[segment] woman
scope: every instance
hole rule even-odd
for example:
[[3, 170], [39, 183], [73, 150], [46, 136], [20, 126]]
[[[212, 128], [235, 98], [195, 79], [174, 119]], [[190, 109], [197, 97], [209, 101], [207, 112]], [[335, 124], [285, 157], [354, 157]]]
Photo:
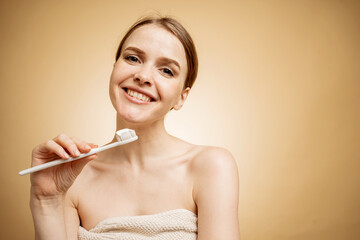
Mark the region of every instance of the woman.
[[[37, 239], [188, 239], [211, 240], [220, 239], [239, 240], [238, 207], [238, 175], [235, 161], [229, 152], [221, 148], [191, 144], [170, 135], [165, 131], [164, 118], [168, 111], [181, 109], [189, 93], [197, 74], [197, 55], [191, 38], [182, 25], [172, 18], [151, 17], [140, 20], [132, 26], [121, 42], [116, 55], [116, 60], [110, 80], [109, 92], [112, 103], [117, 112], [116, 129], [130, 128], [135, 130], [139, 140], [92, 156], [31, 174], [31, 206]], [[66, 158], [88, 152], [97, 145], [61, 134], [55, 138], [35, 147], [32, 153], [32, 166], [38, 165], [58, 158]]]

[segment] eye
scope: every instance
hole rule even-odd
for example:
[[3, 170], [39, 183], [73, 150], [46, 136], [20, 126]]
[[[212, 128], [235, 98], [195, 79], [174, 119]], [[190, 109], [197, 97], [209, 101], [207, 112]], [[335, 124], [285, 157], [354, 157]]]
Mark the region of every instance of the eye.
[[173, 72], [168, 68], [164, 68], [163, 71], [164, 73], [170, 76], [174, 76]]
[[131, 62], [135, 62], [139, 61], [137, 57], [130, 55], [128, 56], [126, 56], [125, 59]]

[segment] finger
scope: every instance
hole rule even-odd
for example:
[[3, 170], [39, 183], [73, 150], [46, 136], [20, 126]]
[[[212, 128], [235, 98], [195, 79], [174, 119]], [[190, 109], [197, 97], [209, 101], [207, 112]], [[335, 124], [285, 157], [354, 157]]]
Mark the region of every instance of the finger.
[[92, 148], [97, 148], [100, 147], [96, 144], [92, 143], [88, 143], [91, 147]]
[[60, 157], [65, 159], [69, 158], [69, 156], [66, 152], [63, 147], [62, 147], [54, 141], [53, 140], [49, 140], [43, 144], [39, 145], [37, 149], [34, 149], [34, 153], [33, 151], [34, 155], [37, 150], [40, 153], [54, 153]]
[[92, 148], [88, 143], [75, 137], [71, 137], [71, 139], [77, 146], [77, 147], [81, 153], [85, 153], [89, 152]]
[[65, 134], [61, 134], [54, 138], [54, 141], [60, 145], [66, 150], [74, 157], [78, 157], [80, 154], [80, 152], [76, 144]]

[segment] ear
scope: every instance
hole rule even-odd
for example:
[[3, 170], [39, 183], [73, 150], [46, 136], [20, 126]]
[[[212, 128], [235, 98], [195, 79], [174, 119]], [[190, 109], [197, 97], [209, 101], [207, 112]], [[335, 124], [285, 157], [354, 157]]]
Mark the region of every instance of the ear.
[[182, 107], [189, 93], [190, 89], [188, 86], [186, 89], [182, 90], [182, 92], [180, 96], [178, 101], [177, 102], [173, 107], [174, 110], [180, 110]]

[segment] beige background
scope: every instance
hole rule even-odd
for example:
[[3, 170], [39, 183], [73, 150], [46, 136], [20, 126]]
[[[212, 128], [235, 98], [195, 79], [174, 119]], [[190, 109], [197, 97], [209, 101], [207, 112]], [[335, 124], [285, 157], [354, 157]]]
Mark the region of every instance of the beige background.
[[28, 205], [29, 176], [19, 177], [16, 172], [29, 167], [31, 150], [34, 146], [63, 132], [102, 145], [112, 138], [115, 128], [115, 114], [108, 96], [108, 82], [117, 45], [125, 31], [138, 17], [155, 11], [177, 17], [192, 35], [196, 43], [200, 60], [199, 77], [183, 109], [168, 116], [167, 127], [170, 132], [193, 143], [215, 145], [228, 148], [237, 159], [240, 175], [240, 197], [239, 214], [242, 240], [304, 240], [351, 240], [360, 239], [360, 16], [360, 2], [344, 0], [260, 1], [253, 0], [241, 1], [99, 1], [24, 1], [0, 0], [0, 43], [1, 62], [0, 67], [1, 153], [1, 210], [0, 239], [33, 239], [32, 220]]

